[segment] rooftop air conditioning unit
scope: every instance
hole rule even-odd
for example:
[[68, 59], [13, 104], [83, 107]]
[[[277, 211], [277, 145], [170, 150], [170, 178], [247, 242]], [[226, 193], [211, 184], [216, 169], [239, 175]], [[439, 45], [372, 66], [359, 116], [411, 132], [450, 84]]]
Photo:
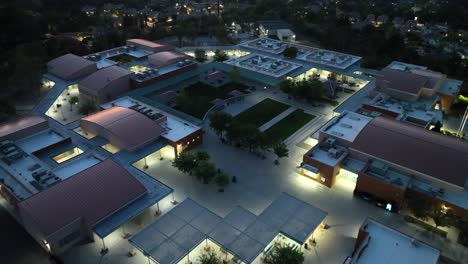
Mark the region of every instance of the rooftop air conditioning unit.
[[344, 123], [341, 123], [340, 125], [345, 128], [352, 128], [352, 125]]
[[330, 148], [328, 151], [328, 156], [333, 158], [337, 158], [338, 154], [338, 150], [335, 148]]

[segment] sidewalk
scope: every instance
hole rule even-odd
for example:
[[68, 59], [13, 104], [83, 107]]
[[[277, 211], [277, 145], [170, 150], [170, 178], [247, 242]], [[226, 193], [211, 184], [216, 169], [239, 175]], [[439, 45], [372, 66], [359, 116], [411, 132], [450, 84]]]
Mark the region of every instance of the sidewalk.
[[277, 123], [284, 118], [297, 109], [296, 107], [291, 107], [289, 108], [272, 119], [258, 128], [261, 132], [263, 132]]

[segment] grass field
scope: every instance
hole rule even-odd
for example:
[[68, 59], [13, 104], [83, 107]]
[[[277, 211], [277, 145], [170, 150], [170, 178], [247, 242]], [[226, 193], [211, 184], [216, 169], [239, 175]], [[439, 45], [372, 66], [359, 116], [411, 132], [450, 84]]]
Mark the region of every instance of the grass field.
[[309, 122], [315, 118], [315, 116], [305, 113], [302, 109], [298, 109], [293, 112], [265, 131], [264, 132], [268, 139], [272, 142], [278, 142], [286, 140], [290, 136]]
[[271, 99], [266, 99], [251, 107], [234, 117], [234, 121], [245, 124], [251, 124], [259, 127], [272, 119], [290, 107], [287, 105]]
[[176, 97], [176, 104], [175, 108], [178, 110], [193, 116], [197, 118], [202, 119], [207, 111], [213, 106], [210, 102], [216, 98], [225, 99], [229, 97], [228, 93], [234, 90], [245, 91], [248, 87], [242, 84], [229, 83], [223, 86], [219, 87], [214, 87], [200, 82], [187, 87]]

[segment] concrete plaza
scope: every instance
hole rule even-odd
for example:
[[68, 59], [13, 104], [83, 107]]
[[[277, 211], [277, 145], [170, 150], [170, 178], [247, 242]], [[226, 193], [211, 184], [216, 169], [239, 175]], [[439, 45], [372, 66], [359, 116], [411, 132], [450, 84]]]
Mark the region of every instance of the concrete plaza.
[[[301, 108], [317, 116], [315, 119], [286, 140], [290, 151], [289, 158], [282, 159], [279, 165], [273, 165], [274, 155], [267, 152], [267, 159], [262, 159], [243, 150], [221, 143], [205, 120], [203, 127], [206, 132], [203, 145], [198, 147], [208, 152], [216, 166], [231, 176], [236, 176], [238, 183], [231, 183], [222, 194], [214, 184], [204, 185], [193, 177], [184, 174], [172, 167], [170, 159], [159, 160], [155, 158], [148, 161], [149, 167], [145, 172], [174, 189], [175, 200], [181, 201], [189, 197], [221, 216], [225, 216], [235, 207], [239, 205], [254, 213], [258, 214], [264, 209], [282, 192], [286, 192], [320, 208], [328, 213], [328, 217], [323, 221], [331, 228], [317, 230], [315, 235], [316, 245], [304, 251], [306, 256], [306, 263], [341, 263], [352, 252], [359, 227], [366, 217], [371, 217], [400, 231], [423, 241], [441, 250], [443, 254], [463, 263], [468, 263], [468, 250], [454, 241], [454, 236], [444, 239], [406, 222], [401, 215], [388, 212], [372, 204], [353, 196], [355, 182], [341, 176], [334, 187], [330, 189], [299, 174], [297, 168], [302, 160], [302, 156], [308, 149], [302, 147], [302, 141], [332, 117], [334, 106], [313, 106], [309, 104], [288, 99], [286, 95], [274, 90], [265, 90], [256, 93], [237, 103], [231, 105], [223, 111], [236, 114], [266, 98], [271, 98], [288, 104], [293, 107]], [[106, 239], [106, 245], [111, 250], [104, 257], [99, 254], [102, 244], [98, 238], [96, 242], [73, 249], [64, 256], [65, 263], [148, 263], [147, 258], [129, 244], [121, 235], [125, 232], [133, 234], [158, 216], [148, 213], [137, 220], [125, 225], [125, 230], [119, 229]], [[344, 108], [353, 108], [365, 95], [367, 90], [363, 89], [343, 104]], [[164, 214], [174, 206], [170, 201], [173, 197], [168, 197], [159, 203]], [[142, 170], [144, 165], [140, 162], [134, 165]], [[135, 254], [131, 258], [127, 254], [131, 251]]]

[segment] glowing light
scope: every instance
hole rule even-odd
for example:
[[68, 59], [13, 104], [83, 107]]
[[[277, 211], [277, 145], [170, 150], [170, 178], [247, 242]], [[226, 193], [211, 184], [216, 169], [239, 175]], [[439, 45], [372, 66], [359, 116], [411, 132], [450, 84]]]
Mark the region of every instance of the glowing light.
[[387, 203], [387, 204], [385, 209], [390, 212], [392, 211], [392, 204], [391, 203]]

